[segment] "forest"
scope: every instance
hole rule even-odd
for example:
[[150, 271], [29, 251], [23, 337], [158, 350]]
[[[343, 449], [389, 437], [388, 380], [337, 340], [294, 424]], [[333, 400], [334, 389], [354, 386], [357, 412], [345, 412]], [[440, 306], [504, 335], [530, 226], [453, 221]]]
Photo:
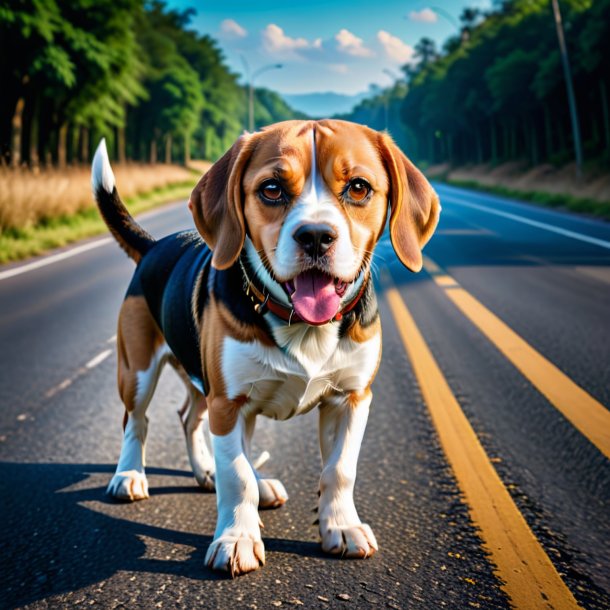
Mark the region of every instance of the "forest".
[[[238, 77], [226, 67], [221, 51], [212, 37], [199, 35], [188, 26], [195, 12], [168, 10], [161, 1], [120, 0], [1, 0], [0, 5], [0, 78], [3, 93], [0, 97], [0, 163], [11, 167], [64, 166], [90, 162], [95, 143], [104, 135], [114, 157], [120, 161], [133, 160], [151, 162], [189, 161], [191, 157], [214, 160], [228, 148], [248, 124], [247, 88], [238, 83]], [[258, 88], [256, 92], [255, 122], [258, 126], [299, 116], [274, 92]]]
[[[459, 30], [439, 50], [431, 39], [423, 38], [415, 45], [414, 62], [403, 67], [403, 74], [393, 87], [362, 103], [344, 118], [364, 123], [378, 129], [387, 127], [404, 149], [416, 160], [430, 164], [449, 162], [453, 165], [472, 163], [497, 163], [519, 159], [534, 165], [548, 163], [558, 166], [574, 160], [574, 142], [564, 76], [551, 0], [505, 0], [494, 2], [492, 10], [484, 13], [476, 9], [465, 9], [460, 17]], [[610, 127], [608, 102], [610, 74], [610, 0], [559, 0], [573, 81], [585, 163], [610, 164]]]

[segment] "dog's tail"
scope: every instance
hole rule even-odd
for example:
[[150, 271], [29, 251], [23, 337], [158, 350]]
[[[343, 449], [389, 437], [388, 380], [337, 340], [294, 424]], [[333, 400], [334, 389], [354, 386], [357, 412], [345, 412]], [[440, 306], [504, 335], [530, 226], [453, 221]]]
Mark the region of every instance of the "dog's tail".
[[155, 242], [154, 238], [145, 231], [134, 219], [129, 213], [119, 196], [115, 183], [115, 178], [109, 160], [105, 141], [102, 137], [95, 154], [92, 164], [92, 185], [93, 193], [105, 223], [123, 250], [137, 263], [152, 246]]

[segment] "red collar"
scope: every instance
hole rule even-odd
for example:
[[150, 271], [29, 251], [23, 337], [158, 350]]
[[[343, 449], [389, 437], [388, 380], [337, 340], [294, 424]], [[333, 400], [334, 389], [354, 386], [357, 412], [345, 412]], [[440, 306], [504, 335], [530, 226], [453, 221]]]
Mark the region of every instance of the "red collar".
[[[262, 315], [268, 310], [281, 319], [289, 323], [305, 322], [294, 310], [292, 305], [288, 306], [277, 300], [267, 291], [265, 295], [264, 286], [262, 289], [257, 286], [246, 270], [246, 267], [240, 256], [239, 262], [245, 281], [245, 288], [246, 294], [254, 304], [254, 308], [256, 312]], [[364, 293], [368, 282], [368, 278], [364, 278], [360, 289], [353, 299], [349, 301], [331, 320], [339, 321], [356, 306]], [[325, 322], [319, 325], [328, 323]]]

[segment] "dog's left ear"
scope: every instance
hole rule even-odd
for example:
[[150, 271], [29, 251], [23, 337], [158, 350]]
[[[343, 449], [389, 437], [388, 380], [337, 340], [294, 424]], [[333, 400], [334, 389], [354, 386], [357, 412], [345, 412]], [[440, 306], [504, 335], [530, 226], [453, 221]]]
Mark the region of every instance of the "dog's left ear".
[[227, 269], [236, 261], [243, 246], [246, 234], [243, 206], [242, 178], [253, 149], [252, 135], [245, 133], [235, 143], [208, 171], [201, 179], [190, 196], [189, 205], [197, 229], [213, 252], [212, 265], [218, 269]]
[[390, 185], [389, 201], [391, 210], [390, 221], [390, 236], [393, 247], [400, 261], [409, 269], [415, 273], [422, 269], [422, 259], [421, 250], [433, 234], [439, 219], [440, 209], [439, 198], [424, 176], [386, 134], [380, 134], [378, 142], [379, 151], [387, 169]]

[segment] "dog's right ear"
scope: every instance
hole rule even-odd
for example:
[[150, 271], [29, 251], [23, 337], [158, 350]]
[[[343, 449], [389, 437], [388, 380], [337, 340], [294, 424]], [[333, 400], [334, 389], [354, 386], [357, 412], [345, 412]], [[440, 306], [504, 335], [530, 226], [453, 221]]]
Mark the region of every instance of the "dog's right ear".
[[201, 179], [190, 196], [189, 205], [196, 227], [209, 247], [213, 250], [212, 265], [218, 269], [227, 269], [235, 262], [244, 244], [246, 233], [243, 206], [242, 177], [253, 149], [252, 135], [245, 133], [235, 143], [210, 169]]

